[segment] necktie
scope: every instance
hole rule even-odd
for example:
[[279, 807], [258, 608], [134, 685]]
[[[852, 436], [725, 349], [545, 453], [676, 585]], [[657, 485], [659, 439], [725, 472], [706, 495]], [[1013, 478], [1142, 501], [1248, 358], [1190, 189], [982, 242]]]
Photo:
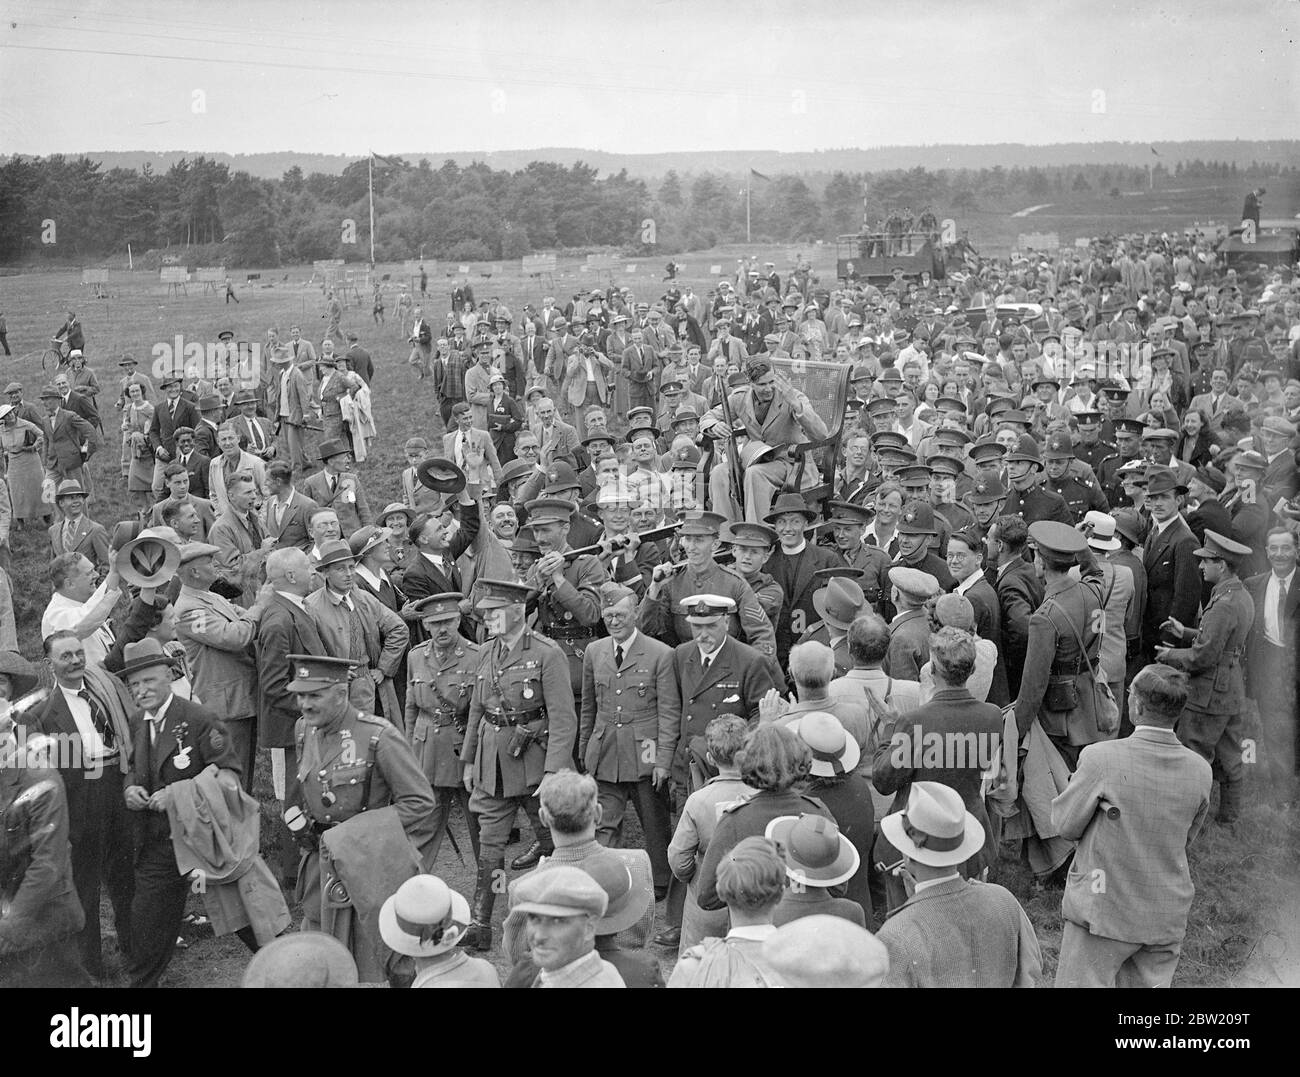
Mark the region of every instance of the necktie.
[[260, 547], [263, 539], [260, 525], [254, 513], [251, 510], [247, 515], [247, 527], [254, 547]]
[[1280, 642], [1285, 643], [1284, 609], [1286, 596], [1286, 589], [1282, 581], [1278, 579], [1277, 586], [1277, 599], [1275, 608], [1276, 628], [1276, 637]]
[[328, 487], [331, 494], [335, 493], [337, 489], [337, 476], [331, 474], [327, 474]]
[[64, 551], [69, 552], [74, 548], [75, 534], [75, 527], [72, 521], [69, 520], [64, 523], [63, 540]]
[[703, 658], [702, 665], [702, 669], [707, 672], [710, 666], [713, 659], [711, 655]]
[[175, 419], [178, 403], [178, 401], [172, 401], [170, 405], [170, 413], [172, 418]]
[[624, 651], [621, 643], [616, 643], [614, 654], [616, 667], [621, 667], [624, 659]]
[[255, 419], [249, 421], [250, 432], [252, 433], [256, 450], [260, 452], [264, 449], [265, 444], [260, 425]]
[[363, 662], [368, 665], [369, 659], [366, 647], [363, 627], [360, 614], [354, 603], [348, 608], [349, 622], [349, 634], [350, 658]]
[[102, 742], [106, 751], [112, 751], [116, 746], [116, 738], [115, 733], [103, 709], [87, 687], [83, 684], [82, 688], [78, 690], [77, 695], [86, 701], [91, 715], [92, 723]]
[[275, 508], [275, 520], [278, 528], [283, 522], [283, 516], [287, 505], [283, 502], [277, 501]]

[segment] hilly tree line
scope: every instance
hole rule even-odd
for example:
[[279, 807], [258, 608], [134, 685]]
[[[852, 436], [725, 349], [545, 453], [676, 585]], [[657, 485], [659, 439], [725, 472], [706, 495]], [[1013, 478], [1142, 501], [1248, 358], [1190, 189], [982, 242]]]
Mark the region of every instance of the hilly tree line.
[[[684, 176], [669, 170], [654, 190], [624, 171], [601, 178], [595, 168], [579, 162], [571, 166], [536, 161], [515, 172], [447, 161], [435, 169], [427, 158], [414, 163], [383, 158], [374, 164], [376, 257], [381, 262], [423, 257], [457, 260], [509, 259], [544, 250], [608, 247], [641, 251], [642, 220], [654, 219], [657, 247], [666, 251], [704, 248], [746, 239], [746, 184], [750, 188], [750, 223], [755, 241], [803, 242], [859, 230], [865, 205], [870, 221], [908, 205], [918, 215], [929, 205], [939, 217], [1012, 207], [1080, 191], [1112, 196], [1148, 184], [1146, 169], [1115, 165], [938, 170], [757, 176], [707, 172]], [[368, 161], [353, 162], [339, 175], [290, 170], [277, 180], [262, 179], [201, 156], [180, 161], [159, 175], [149, 167], [108, 169], [86, 157], [13, 158], [0, 167], [0, 264], [121, 260], [129, 243], [135, 252], [205, 245], [230, 266], [274, 266], [337, 257], [359, 262], [369, 257]], [[1194, 161], [1153, 168], [1156, 186], [1220, 183], [1244, 186], [1281, 175], [1296, 178], [1300, 170], [1270, 164], [1241, 169], [1234, 163]], [[356, 222], [356, 243], [343, 243], [343, 220]], [[47, 219], [56, 222], [55, 244], [42, 241]]]

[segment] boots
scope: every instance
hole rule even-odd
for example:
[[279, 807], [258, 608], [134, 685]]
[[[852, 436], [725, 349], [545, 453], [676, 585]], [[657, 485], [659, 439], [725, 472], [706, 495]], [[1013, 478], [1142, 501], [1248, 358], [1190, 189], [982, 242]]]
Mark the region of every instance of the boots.
[[473, 896], [471, 925], [459, 943], [472, 951], [487, 952], [492, 948], [492, 915], [496, 896], [494, 884], [498, 878], [504, 879], [504, 857], [491, 861], [479, 860], [475, 892]]
[[1216, 822], [1222, 825], [1231, 826], [1237, 822], [1240, 815], [1243, 798], [1241, 781], [1220, 782], [1220, 798]]

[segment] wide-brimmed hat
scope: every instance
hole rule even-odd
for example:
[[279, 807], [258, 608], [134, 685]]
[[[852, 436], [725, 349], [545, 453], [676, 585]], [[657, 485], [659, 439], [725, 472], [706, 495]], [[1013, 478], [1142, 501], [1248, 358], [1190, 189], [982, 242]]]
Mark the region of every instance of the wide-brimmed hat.
[[441, 494], [458, 494], [465, 488], [467, 481], [464, 471], [452, 461], [444, 458], [432, 457], [420, 462], [416, 467], [416, 479], [426, 488]]
[[468, 901], [439, 877], [429, 874], [420, 874], [406, 880], [381, 906], [378, 921], [380, 935], [386, 945], [395, 952], [414, 957], [431, 957], [454, 949], [468, 929], [472, 919]]
[[318, 932], [295, 932], [280, 936], [263, 946], [254, 954], [244, 972], [241, 985], [245, 988], [351, 988], [358, 986], [358, 974], [354, 958], [346, 946], [333, 936]]
[[395, 514], [402, 514], [405, 518], [408, 525], [413, 522], [416, 515], [416, 511], [409, 506], [402, 503], [390, 503], [378, 514], [377, 519], [383, 521]]
[[1129, 540], [1135, 546], [1142, 545], [1142, 525], [1138, 514], [1130, 509], [1119, 509], [1114, 512], [1113, 517], [1116, 532]]
[[164, 650], [161, 643], [155, 639], [147, 637], [138, 642], [126, 644], [123, 650], [123, 666], [117, 675], [125, 680], [133, 673], [159, 665], [171, 665], [173, 660]]
[[818, 515], [817, 511], [809, 507], [803, 496], [797, 493], [786, 492], [779, 495], [777, 499], [771, 504], [770, 510], [764, 518], [764, 522], [771, 524], [782, 515], [793, 513], [801, 514], [810, 522], [816, 519]]
[[889, 955], [886, 946], [869, 931], [841, 917], [820, 914], [799, 918], [782, 925], [761, 944], [762, 959], [780, 983], [789, 988], [872, 988], [880, 985], [889, 971]]
[[328, 461], [332, 456], [352, 453], [352, 446], [340, 439], [325, 439], [318, 445], [318, 455], [322, 462]]
[[1121, 547], [1121, 543], [1116, 534], [1117, 528], [1115, 516], [1095, 510], [1090, 510], [1086, 513], [1083, 521], [1085, 525], [1091, 525], [1091, 530], [1087, 536], [1087, 543], [1092, 549], [1103, 552], [1116, 550]]
[[1180, 479], [1176, 470], [1172, 468], [1156, 465], [1151, 465], [1146, 469], [1145, 476], [1146, 480], [1147, 496], [1169, 493], [1184, 494], [1188, 493], [1188, 488]]
[[787, 725], [789, 731], [799, 737], [810, 749], [813, 755], [811, 774], [821, 777], [836, 777], [855, 771], [861, 759], [861, 750], [854, 738], [850, 737], [838, 718], [826, 711], [812, 711], [804, 714]]
[[347, 540], [349, 546], [354, 556], [358, 561], [384, 542], [389, 540], [392, 536], [391, 530], [385, 527], [377, 525], [366, 525], [354, 532]]
[[328, 540], [320, 545], [315, 560], [315, 568], [322, 569], [344, 561], [355, 562], [355, 557], [348, 542], [342, 539]]
[[831, 627], [842, 632], [846, 632], [854, 619], [862, 612], [866, 605], [866, 600], [862, 589], [853, 579], [831, 578], [825, 586], [814, 591], [812, 599], [817, 614]]
[[159, 537], [147, 529], [120, 547], [114, 559], [114, 564], [122, 578], [129, 584], [143, 588], [156, 588], [171, 579], [180, 563], [180, 549], [174, 544]]
[[786, 866], [786, 874], [793, 881], [804, 886], [827, 888], [844, 883], [854, 876], [860, 868], [860, 857], [855, 847], [841, 832], [836, 822], [821, 815], [803, 814], [799, 816], [782, 816], [771, 820], [766, 827], [764, 836], [775, 842]]
[[584, 858], [578, 866], [596, 881], [607, 896], [608, 901], [604, 915], [595, 924], [596, 935], [614, 935], [629, 928], [641, 920], [653, 903], [654, 891], [650, 858], [644, 849], [605, 849]]
[[55, 499], [56, 505], [62, 498], [77, 496], [84, 497], [88, 496], [83, 486], [79, 481], [72, 479], [66, 479], [58, 484], [55, 495]]
[[907, 807], [901, 812], [885, 816], [880, 823], [881, 833], [900, 853], [920, 863], [935, 867], [955, 866], [963, 863], [977, 853], [985, 844], [985, 833], [980, 821], [966, 809], [960, 794], [950, 786], [930, 781], [917, 781], [912, 784]]

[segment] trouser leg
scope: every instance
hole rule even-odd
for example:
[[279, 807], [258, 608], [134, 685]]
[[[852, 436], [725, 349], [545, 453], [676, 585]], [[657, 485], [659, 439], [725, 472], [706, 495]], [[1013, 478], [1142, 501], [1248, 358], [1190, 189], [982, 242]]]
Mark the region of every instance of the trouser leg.
[[631, 793], [644, 836], [646, 849], [651, 861], [653, 881], [656, 893], [665, 893], [672, 878], [668, 863], [667, 852], [671, 839], [671, 823], [666, 787], [657, 790], [650, 779], [643, 779], [631, 786]]
[[233, 751], [241, 766], [241, 781], [245, 791], [251, 793], [255, 760], [256, 738], [256, 721], [253, 717], [228, 718], [224, 723], [227, 734], [231, 739]]
[[550, 855], [554, 850], [554, 845], [549, 828], [545, 825], [540, 816], [540, 801], [535, 793], [522, 798], [522, 806], [538, 841], [542, 845], [542, 855]]
[[[282, 817], [276, 826], [279, 834], [281, 875], [284, 885], [291, 887], [296, 884], [301, 856], [301, 850], [294, 840]], [[282, 813], [286, 804], [295, 802], [298, 791], [296, 745], [280, 749], [271, 750], [283, 752], [283, 797], [278, 804]]]
[[771, 503], [785, 481], [788, 466], [785, 461], [767, 461], [762, 463], [751, 464], [744, 472], [745, 519], [751, 522], [762, 522], [770, 510]]
[[132, 904], [134, 892], [134, 825], [123, 798], [123, 775], [116, 766], [106, 770], [102, 778], [104, 785], [103, 810], [105, 815], [103, 877], [113, 910], [119, 951], [129, 960], [131, 949]]
[[1117, 973], [1115, 986], [1121, 989], [1130, 988], [1170, 988], [1176, 970], [1181, 951], [1181, 942], [1162, 946], [1142, 945], [1124, 962]]
[[1092, 934], [1085, 928], [1068, 920], [1063, 923], [1063, 933], [1055, 983], [1055, 987], [1110, 988], [1117, 986], [1116, 980], [1120, 969], [1133, 954], [1141, 949], [1141, 944], [1123, 942]]
[[132, 950], [130, 973], [131, 987], [155, 987], [170, 963], [181, 925], [188, 890], [188, 881], [179, 874], [173, 848], [169, 838], [147, 840], [137, 855], [135, 892], [132, 907]]
[[102, 788], [99, 779], [87, 779], [79, 783], [80, 787], [69, 800], [69, 808], [73, 883], [84, 914], [85, 925], [77, 937], [81, 963], [91, 976], [101, 979], [104, 975], [101, 944], [100, 898], [105, 852], [104, 814]]

